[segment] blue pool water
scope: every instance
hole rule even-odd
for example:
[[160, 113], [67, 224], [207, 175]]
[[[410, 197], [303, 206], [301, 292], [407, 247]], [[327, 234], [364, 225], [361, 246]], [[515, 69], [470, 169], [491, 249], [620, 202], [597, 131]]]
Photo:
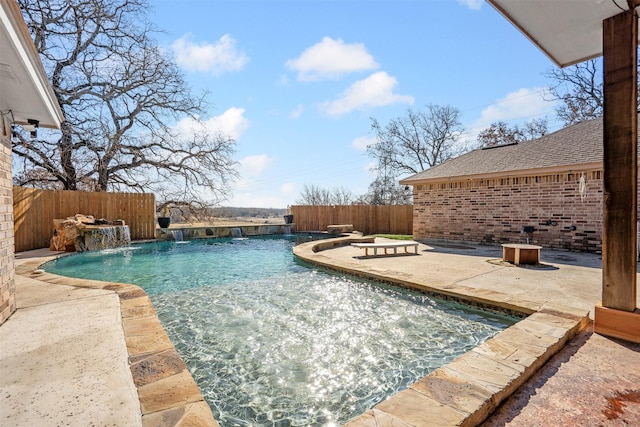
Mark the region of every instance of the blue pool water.
[[46, 270], [57, 274], [109, 281], [131, 283], [141, 286], [150, 297], [162, 323], [222, 426], [277, 425], [334, 425], [343, 423], [513, 324], [517, 319], [431, 298], [422, 294], [326, 272], [296, 261], [291, 251], [297, 238], [280, 236], [243, 239], [217, 239], [195, 240], [185, 244], [157, 242], [98, 252], [88, 252], [62, 258], [46, 265]]

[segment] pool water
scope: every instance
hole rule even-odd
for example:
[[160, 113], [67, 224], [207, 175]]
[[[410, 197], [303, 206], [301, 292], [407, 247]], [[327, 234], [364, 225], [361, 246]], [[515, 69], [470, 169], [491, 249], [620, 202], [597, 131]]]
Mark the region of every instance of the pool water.
[[131, 283], [141, 286], [150, 297], [163, 325], [222, 426], [277, 425], [338, 425], [354, 417], [513, 324], [517, 319], [435, 299], [426, 295], [323, 271], [296, 261], [291, 250], [297, 239], [279, 236], [244, 239], [202, 239], [183, 244], [158, 242], [65, 257], [48, 264], [44, 268], [52, 273], [93, 279]]

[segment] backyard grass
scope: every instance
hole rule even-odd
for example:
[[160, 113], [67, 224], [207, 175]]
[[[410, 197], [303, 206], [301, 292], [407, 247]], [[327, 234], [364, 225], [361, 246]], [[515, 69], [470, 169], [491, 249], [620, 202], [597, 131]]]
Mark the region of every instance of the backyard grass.
[[376, 237], [380, 237], [398, 240], [413, 240], [413, 236], [411, 235], [397, 234], [375, 234], [372, 236]]

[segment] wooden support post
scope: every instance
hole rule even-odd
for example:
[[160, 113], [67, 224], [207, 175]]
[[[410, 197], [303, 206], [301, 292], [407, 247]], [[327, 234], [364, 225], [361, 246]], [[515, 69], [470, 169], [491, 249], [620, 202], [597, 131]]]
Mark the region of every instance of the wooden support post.
[[[632, 313], [636, 308], [637, 289], [636, 278], [637, 248], [636, 244], [637, 226], [637, 58], [638, 18], [631, 11], [619, 14], [603, 21], [604, 87], [604, 141], [603, 254], [603, 278], [602, 307]], [[605, 317], [596, 310], [596, 331], [609, 329]]]

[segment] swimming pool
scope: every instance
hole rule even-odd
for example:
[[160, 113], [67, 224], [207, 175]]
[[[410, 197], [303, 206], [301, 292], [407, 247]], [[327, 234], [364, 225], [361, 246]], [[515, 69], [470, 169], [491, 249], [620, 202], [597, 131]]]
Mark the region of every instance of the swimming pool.
[[138, 284], [149, 294], [160, 319], [221, 425], [327, 425], [343, 423], [513, 324], [517, 319], [477, 310], [463, 305], [439, 301], [425, 295], [322, 271], [296, 261], [291, 251], [296, 240], [292, 237], [262, 237], [246, 239], [202, 239], [183, 244], [159, 242], [66, 257], [43, 266], [49, 272], [77, 277]]

